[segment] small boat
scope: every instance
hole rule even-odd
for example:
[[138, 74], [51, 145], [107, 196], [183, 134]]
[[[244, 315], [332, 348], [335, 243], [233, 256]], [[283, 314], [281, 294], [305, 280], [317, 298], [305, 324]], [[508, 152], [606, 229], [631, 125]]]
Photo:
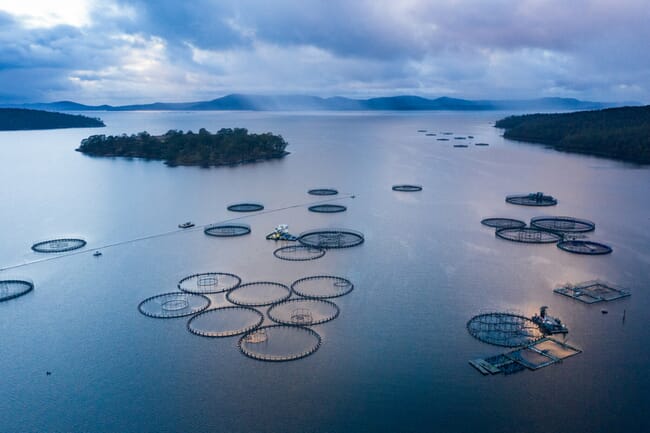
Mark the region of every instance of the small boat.
[[454, 144], [453, 147], [458, 148], [466, 148], [469, 146], [465, 144]]
[[98, 257], [102, 255], [103, 254], [99, 251], [95, 251], [93, 254], [94, 257]]
[[288, 232], [288, 225], [284, 224], [279, 224], [274, 230], [274, 231], [267, 235], [266, 238], [267, 240], [284, 241], [297, 241], [298, 238]]
[[474, 146], [489, 146], [489, 143], [479, 142], [474, 144], [476, 145]]
[[193, 222], [189, 221], [186, 222], [178, 225], [179, 228], [185, 229], [193, 227], [195, 224]]
[[547, 306], [540, 307], [540, 311], [539, 315], [534, 315], [531, 319], [534, 323], [538, 325], [541, 331], [545, 334], [564, 334], [568, 333], [567, 326], [563, 324], [559, 318], [552, 317], [547, 314]]

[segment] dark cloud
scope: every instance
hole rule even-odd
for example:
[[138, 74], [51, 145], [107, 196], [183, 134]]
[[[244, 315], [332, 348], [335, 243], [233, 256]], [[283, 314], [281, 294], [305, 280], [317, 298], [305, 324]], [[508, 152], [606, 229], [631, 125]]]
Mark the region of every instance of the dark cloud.
[[650, 51], [645, 48], [650, 35], [650, 11], [645, 0], [622, 0], [614, 6], [605, 0], [490, 0], [395, 0], [307, 0], [299, 2], [284, 0], [195, 0], [191, 2], [137, 0], [95, 3], [90, 16], [92, 24], [79, 28], [67, 25], [45, 28], [31, 28], [7, 13], [0, 12], [0, 68], [3, 78], [14, 80], [21, 77], [25, 84], [15, 87], [4, 79], [0, 85], [1, 98], [50, 99], [61, 96], [93, 102], [205, 99], [232, 92], [343, 94], [353, 96], [406, 93], [428, 96], [495, 97], [572, 96], [593, 99], [650, 99]]
[[123, 19], [123, 28], [132, 32], [142, 32], [161, 36], [172, 42], [179, 43], [188, 42], [204, 48], [227, 48], [248, 45], [249, 41], [228, 24], [228, 20], [233, 17], [234, 13], [233, 5], [227, 1], [196, 0], [188, 1], [166, 0], [155, 1], [138, 0], [127, 2], [121, 2], [122, 6], [135, 8], [137, 18], [133, 20]]

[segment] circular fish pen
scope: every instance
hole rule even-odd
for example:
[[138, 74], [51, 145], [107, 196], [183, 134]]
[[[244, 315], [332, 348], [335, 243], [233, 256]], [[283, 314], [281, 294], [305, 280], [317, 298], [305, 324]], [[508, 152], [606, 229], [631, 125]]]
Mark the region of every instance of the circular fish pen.
[[245, 235], [251, 233], [251, 229], [249, 225], [243, 224], [214, 224], [208, 226], [204, 229], [204, 233], [209, 236], [222, 237], [232, 237]]
[[242, 284], [233, 290], [227, 292], [226, 299], [231, 303], [242, 306], [255, 307], [266, 306], [287, 300], [291, 295], [291, 289], [285, 285], [280, 283], [263, 281]]
[[204, 295], [180, 292], [171, 292], [150, 297], [142, 301], [138, 306], [139, 311], [146, 316], [154, 318], [175, 318], [187, 316], [195, 314], [207, 309], [210, 305], [210, 300]]
[[422, 191], [423, 187], [419, 185], [404, 184], [401, 184], [397, 185], [393, 185], [392, 188], [393, 191], [406, 192], [415, 192]]
[[354, 286], [350, 280], [341, 277], [325, 275], [319, 275], [302, 278], [292, 283], [291, 290], [299, 296], [306, 298], [319, 299], [323, 299], [334, 298], [346, 295], [352, 291]]
[[583, 233], [595, 230], [595, 223], [588, 220], [564, 216], [558, 216], [556, 217], [535, 217], [531, 219], [531, 227], [546, 230], [568, 233]]
[[229, 291], [237, 287], [241, 284], [241, 278], [235, 274], [216, 272], [208, 272], [206, 273], [192, 274], [180, 280], [177, 286], [179, 290], [189, 293], [200, 294], [211, 294]]
[[302, 245], [325, 249], [334, 248], [347, 248], [357, 246], [364, 242], [364, 237], [362, 233], [347, 229], [318, 229], [301, 233], [298, 240]]
[[505, 201], [511, 204], [527, 206], [550, 206], [557, 205], [558, 201], [553, 197], [549, 195], [545, 195], [540, 192], [536, 192], [538, 193], [534, 193], [519, 195], [510, 195], [506, 197]]
[[309, 328], [300, 326], [278, 325], [271, 325], [258, 328], [250, 332], [242, 337], [239, 341], [239, 347], [242, 353], [251, 358], [264, 361], [277, 362], [296, 360], [310, 355], [317, 351], [321, 343], [321, 336]]
[[481, 220], [481, 224], [498, 229], [503, 228], [522, 228], [526, 227], [526, 223], [520, 220], [508, 218], [486, 218]]
[[227, 207], [227, 210], [235, 212], [253, 212], [260, 211], [264, 209], [264, 205], [257, 203], [241, 203], [237, 204], [234, 204]]
[[326, 252], [325, 249], [303, 245], [290, 245], [292, 246], [287, 246], [276, 249], [273, 253], [274, 256], [280, 259], [290, 261], [305, 261], [318, 259], [324, 256]]
[[524, 243], [555, 243], [562, 240], [562, 236], [554, 232], [532, 228], [527, 228], [505, 228], [497, 229], [495, 233], [497, 237], [510, 241]]
[[558, 248], [571, 253], [587, 255], [603, 255], [612, 253], [613, 249], [607, 245], [600, 243], [591, 241], [579, 240], [565, 240], [557, 244]]
[[0, 280], [0, 302], [7, 301], [11, 299], [19, 297], [26, 294], [34, 289], [34, 285], [32, 281], [13, 279], [8, 279], [6, 280]]
[[312, 189], [308, 190], [308, 194], [318, 196], [325, 196], [336, 195], [338, 194], [338, 190], [331, 188], [315, 188], [317, 189]]
[[32, 245], [31, 248], [33, 251], [41, 253], [57, 253], [70, 251], [82, 248], [86, 245], [86, 241], [82, 239], [76, 238], [62, 238], [58, 239], [55, 239], [38, 242]]
[[347, 210], [346, 206], [334, 204], [318, 204], [320, 205], [315, 205], [308, 207], [308, 210], [312, 212], [323, 213], [334, 213], [343, 212]]
[[519, 314], [499, 312], [492, 312], [477, 315], [471, 318], [467, 323], [467, 330], [473, 337], [483, 342], [499, 346], [510, 347], [517, 347], [526, 345], [540, 339], [544, 336], [542, 332], [539, 328], [531, 319]]
[[275, 304], [269, 308], [267, 315], [273, 321], [280, 324], [300, 326], [310, 326], [325, 323], [334, 319], [339, 315], [340, 311], [337, 305], [330, 301], [315, 299], [293, 299]]
[[262, 313], [252, 308], [237, 306], [228, 306], [219, 308], [207, 310], [193, 316], [187, 323], [187, 327], [190, 332], [199, 336], [220, 338], [233, 336], [247, 333], [257, 328], [262, 324], [264, 317]]

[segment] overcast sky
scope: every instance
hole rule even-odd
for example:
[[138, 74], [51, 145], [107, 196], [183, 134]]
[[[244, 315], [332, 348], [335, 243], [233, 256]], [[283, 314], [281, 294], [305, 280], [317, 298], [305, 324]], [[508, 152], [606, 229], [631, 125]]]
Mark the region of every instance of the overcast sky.
[[229, 93], [338, 95], [362, 98], [383, 95], [412, 94], [428, 97], [448, 96], [466, 98], [520, 98], [558, 96], [605, 101], [650, 101], [650, 0], [163, 0], [150, 1], [89, 0], [0, 0], [0, 102], [43, 102], [71, 100], [89, 104], [118, 104], [163, 101], [209, 100]]

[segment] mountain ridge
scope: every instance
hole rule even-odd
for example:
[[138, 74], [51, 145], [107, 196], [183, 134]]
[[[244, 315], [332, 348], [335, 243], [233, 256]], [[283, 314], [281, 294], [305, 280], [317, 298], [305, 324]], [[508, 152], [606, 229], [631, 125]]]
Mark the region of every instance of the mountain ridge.
[[0, 104], [0, 107], [36, 109], [51, 111], [203, 111], [211, 110], [224, 111], [301, 111], [305, 110], [322, 111], [437, 111], [483, 111], [506, 110], [590, 110], [631, 105], [642, 105], [635, 102], [606, 102], [584, 101], [573, 98], [563, 98], [555, 97], [515, 100], [473, 100], [447, 97], [445, 96], [432, 99], [414, 95], [405, 95], [357, 99], [337, 96], [325, 98], [307, 95], [259, 95], [234, 93], [206, 101], [180, 102], [175, 103], [157, 102], [145, 104], [133, 104], [117, 106], [107, 105], [88, 105], [70, 101], [59, 101], [46, 103]]

